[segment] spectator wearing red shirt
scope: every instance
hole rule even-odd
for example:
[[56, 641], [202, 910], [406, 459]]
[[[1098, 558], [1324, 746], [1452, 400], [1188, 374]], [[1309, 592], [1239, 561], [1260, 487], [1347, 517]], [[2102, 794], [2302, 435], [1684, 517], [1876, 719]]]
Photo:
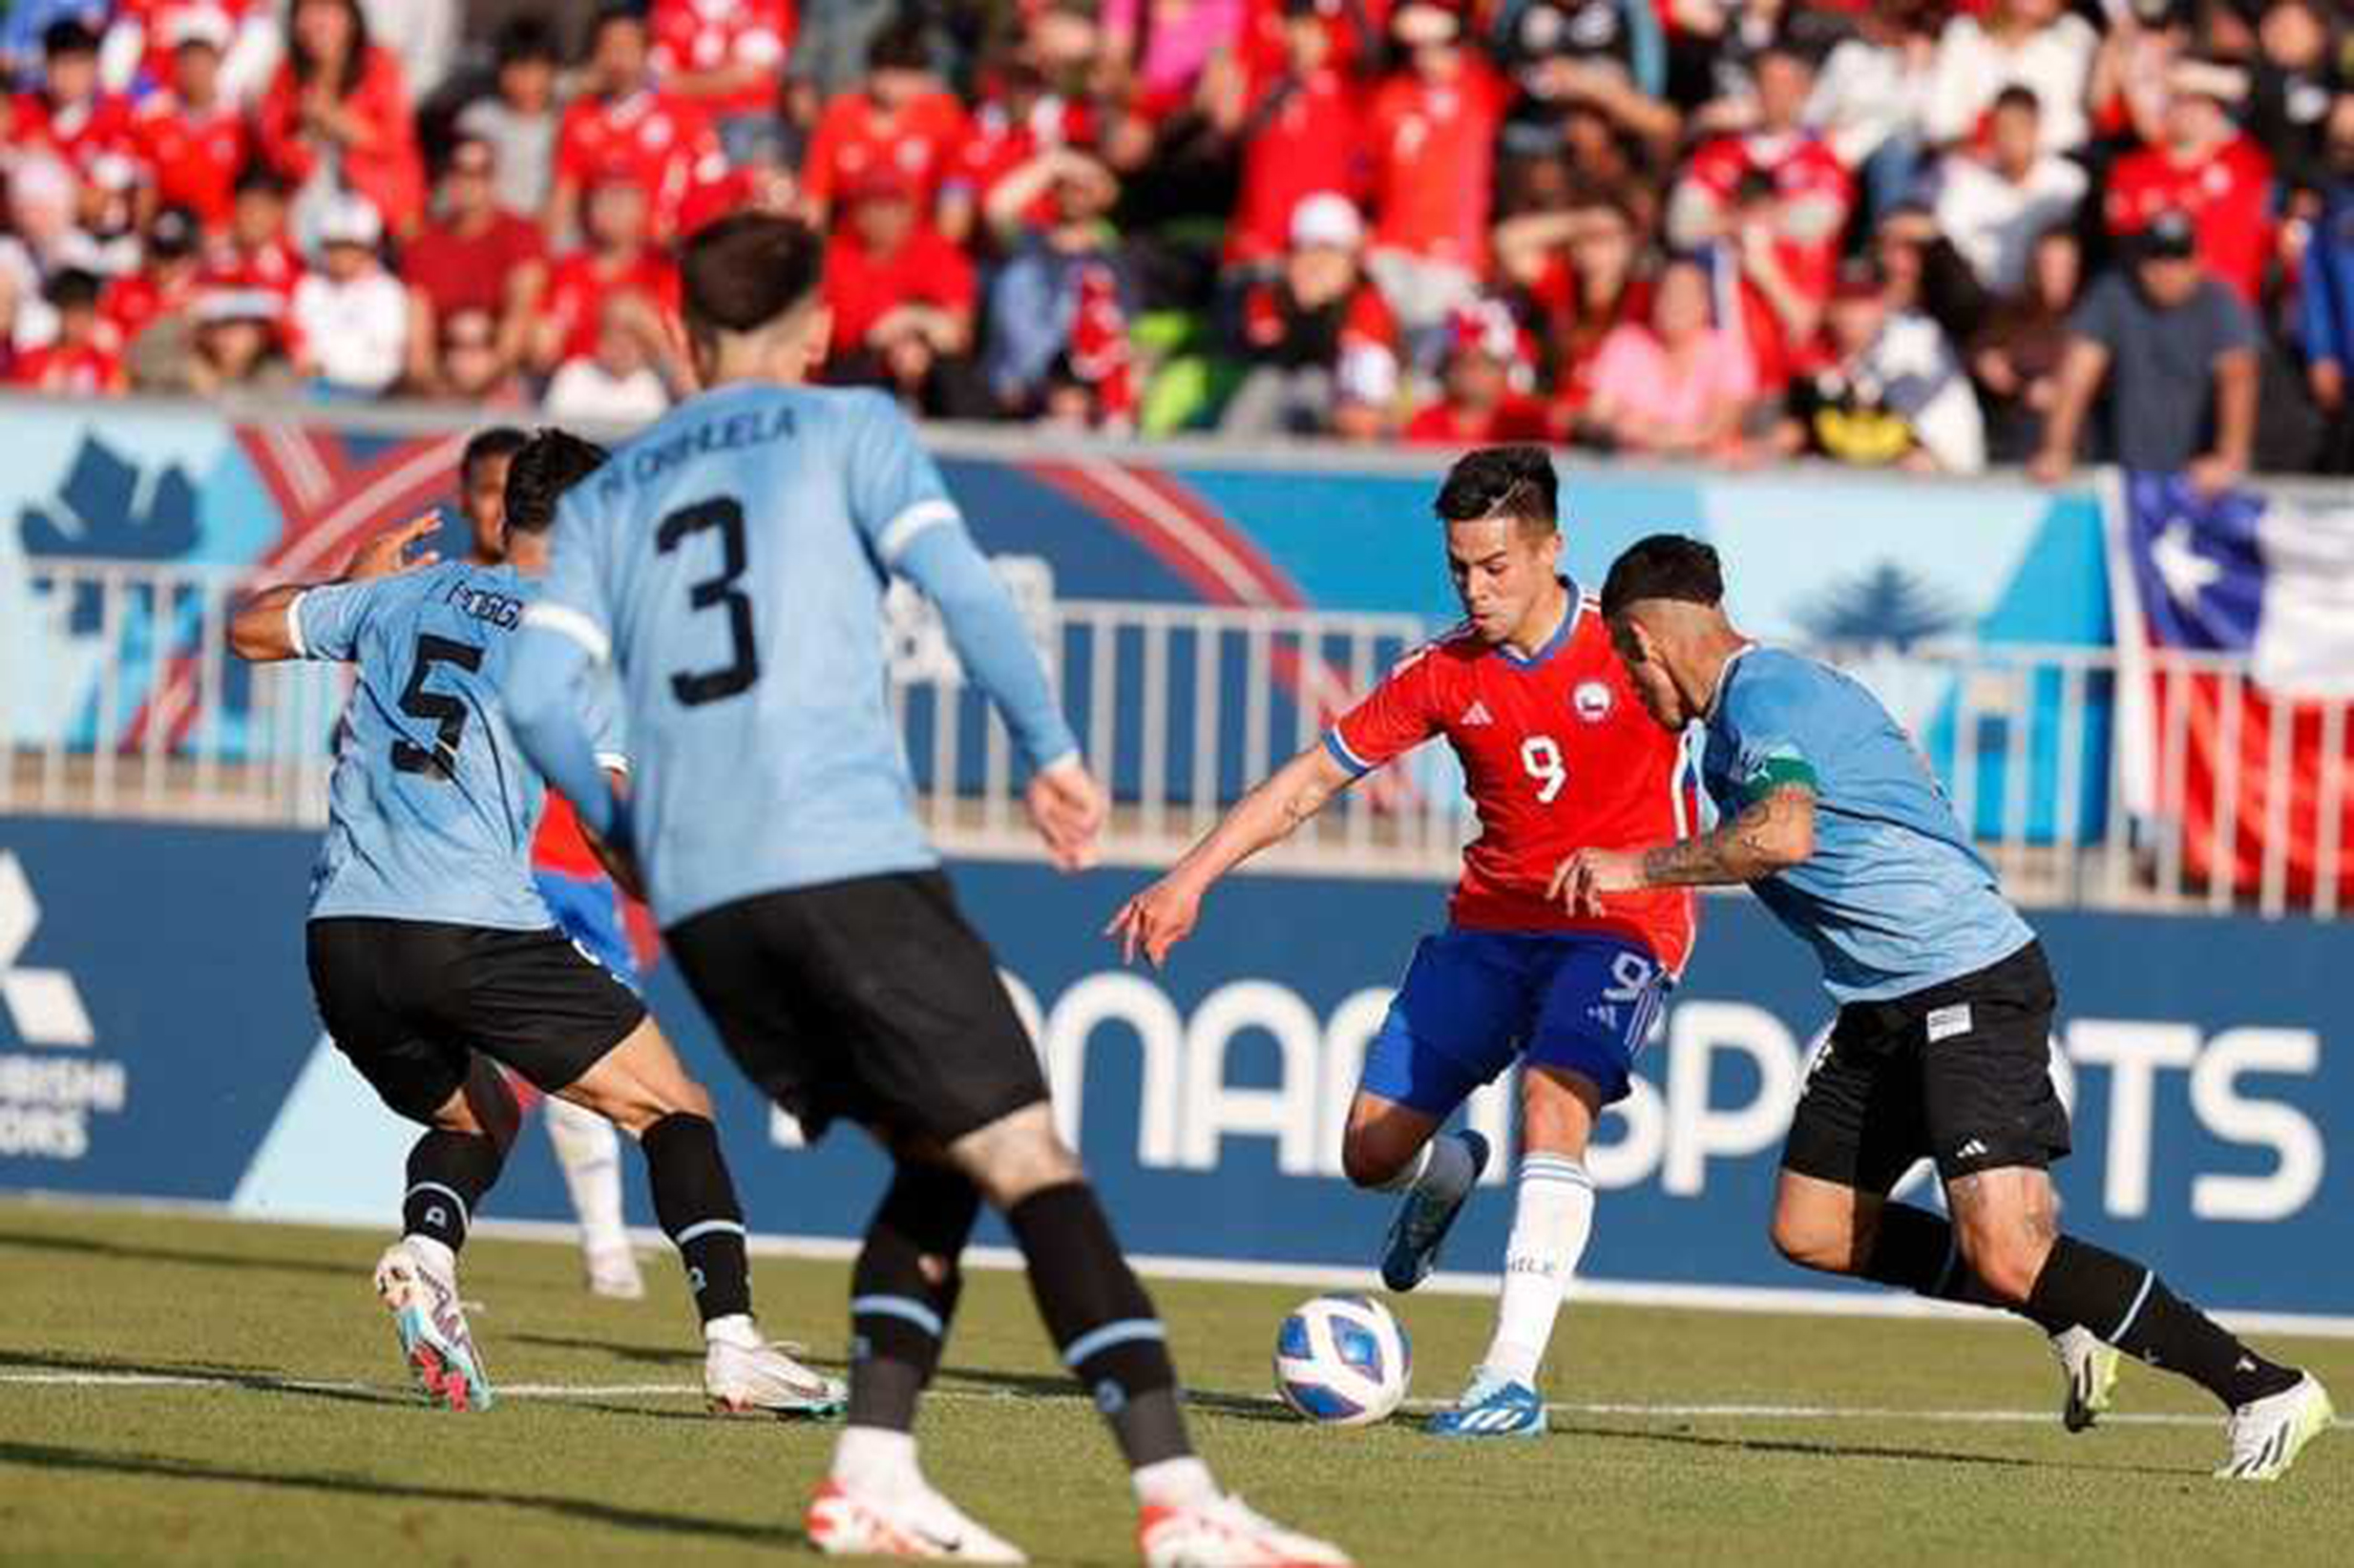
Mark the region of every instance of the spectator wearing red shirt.
[[1404, 429], [1403, 439], [1412, 445], [1467, 447], [1547, 439], [1547, 423], [1543, 406], [1521, 387], [1529, 374], [1519, 327], [1501, 301], [1481, 300], [1453, 313], [1448, 320], [1441, 399], [1419, 410]]
[[2254, 139], [2237, 130], [2229, 110], [2246, 94], [2246, 77], [2238, 67], [2204, 60], [2183, 59], [2170, 70], [2163, 142], [2142, 147], [2117, 159], [2107, 183], [2104, 214], [2109, 234], [2121, 238], [2139, 234], [2162, 212], [2181, 212], [2193, 221], [2200, 264], [2251, 305], [2258, 303], [2273, 246], [2271, 159]]
[[221, 61], [229, 35], [226, 21], [218, 10], [180, 10], [169, 18], [170, 88], [154, 92], [139, 104], [135, 119], [137, 152], [157, 202], [193, 210], [204, 229], [215, 234], [226, 228], [234, 203], [235, 181], [251, 152], [251, 135], [245, 118], [221, 90]]
[[45, 288], [45, 299], [57, 317], [55, 339], [18, 357], [12, 378], [18, 386], [57, 396], [87, 398], [122, 395], [130, 387], [112, 332], [100, 309], [101, 282], [95, 275], [74, 267], [57, 273]]
[[[531, 325], [528, 360], [535, 372], [547, 375], [567, 360], [594, 358], [607, 301], [625, 294], [641, 297], [658, 321], [674, 330], [681, 300], [676, 265], [649, 240], [647, 193], [628, 178], [616, 177], [596, 183], [586, 195], [584, 248], [557, 261], [550, 275], [543, 305]], [[662, 366], [664, 379], [679, 382], [674, 363]]]
[[1437, 332], [1458, 308], [1473, 303], [1487, 264], [1488, 212], [1494, 175], [1494, 150], [1505, 92], [1494, 71], [1461, 42], [1460, 14], [1438, 0], [1408, 0], [1392, 14], [1393, 34], [1409, 52], [1409, 67], [1384, 83], [1374, 97], [1368, 139], [1374, 159], [1372, 189], [1376, 221], [1368, 268], [1406, 332], [1446, 346]]
[[741, 124], [774, 120], [780, 105], [784, 70], [794, 39], [797, 20], [792, 0], [655, 0], [651, 15], [653, 69], [665, 91], [702, 106], [714, 119], [731, 161], [741, 160], [735, 141]]
[[398, 60], [390, 52], [372, 43], [358, 0], [295, 0], [288, 29], [288, 52], [257, 110], [257, 124], [262, 155], [296, 189], [328, 173], [371, 203], [395, 237], [407, 236], [422, 219], [425, 180], [411, 109]]
[[1758, 54], [1755, 66], [1757, 124], [1751, 131], [1715, 136], [1700, 144], [1671, 199], [1667, 220], [1668, 237], [1678, 248], [1694, 249], [1715, 240], [1736, 238], [1735, 228], [1754, 225], [1756, 189], [1769, 192], [1772, 208], [1768, 236], [1790, 272], [1790, 284], [1818, 308], [1828, 300], [1839, 244], [1852, 202], [1852, 180], [1826, 141], [1802, 126], [1801, 117], [1813, 88], [1814, 68], [1797, 50], [1776, 42]]
[[1277, 275], [1251, 285], [1243, 297], [1239, 324], [1240, 350], [1253, 366], [1229, 401], [1220, 418], [1220, 433], [1246, 439], [1320, 434], [1333, 429], [1341, 366], [1351, 355], [1386, 354], [1395, 362], [1398, 345], [1397, 325], [1378, 291], [1364, 277], [1359, 263], [1365, 225], [1354, 202], [1338, 191], [1307, 196], [1292, 216], [1287, 255]]
[[[1327, 60], [1345, 74], [1360, 77], [1379, 56], [1392, 8], [1392, 0], [1308, 0], [1328, 36]], [[1291, 52], [1287, 35], [1297, 0], [1247, 0], [1238, 57], [1253, 89], [1284, 70]]]
[[[957, 150], [941, 183], [935, 221], [942, 235], [960, 244], [972, 240], [977, 219], [999, 181], [1050, 149], [1093, 147], [1104, 119], [1100, 106], [1082, 92], [1062, 92], [1033, 46], [1034, 34], [985, 75], [982, 102], [971, 117], [971, 134]], [[1051, 197], [1041, 191], [1023, 217], [1031, 225], [1043, 226], [1055, 220]]]
[[[1289, 247], [1293, 216], [1307, 198], [1329, 191], [1354, 199], [1364, 195], [1369, 175], [1360, 88], [1335, 61], [1334, 34], [1322, 9], [1325, 0], [1282, 0], [1281, 66], [1250, 91], [1230, 91], [1211, 96], [1211, 115], [1220, 131], [1241, 144], [1240, 191], [1222, 259], [1227, 266], [1270, 269], [1281, 262]], [[1244, 86], [1240, 71], [1231, 73], [1230, 87]]]
[[835, 96], [825, 108], [804, 163], [804, 196], [813, 221], [821, 226], [837, 194], [867, 169], [890, 163], [913, 185], [919, 208], [929, 214], [960, 149], [971, 139], [971, 124], [957, 99], [942, 89], [932, 72], [928, 31], [919, 19], [905, 16], [882, 28], [869, 47], [867, 78], [861, 87]]
[[844, 219], [829, 240], [822, 294], [833, 319], [827, 380], [837, 384], [881, 386], [930, 417], [980, 418], [988, 409], [971, 364], [977, 288], [974, 268], [961, 250], [926, 222], [916, 208], [914, 185], [893, 167], [870, 168], [843, 193]]
[[401, 268], [411, 300], [410, 377], [419, 387], [433, 389], [444, 320], [466, 311], [479, 311], [493, 317], [496, 348], [508, 365], [520, 364], [532, 321], [547, 284], [547, 268], [541, 234], [536, 225], [505, 210], [498, 204], [494, 146], [483, 137], [461, 135], [452, 144], [437, 195], [438, 213], [404, 250]]
[[1602, 345], [1614, 329], [1648, 314], [1650, 285], [1638, 272], [1641, 245], [1637, 218], [1623, 199], [1596, 199], [1588, 198], [1560, 210], [1528, 214], [1499, 226], [1496, 240], [1500, 274], [1513, 284], [1525, 313], [1535, 320], [1545, 386], [1550, 390], [1548, 416], [1557, 438], [1565, 438], [1587, 407], [1592, 391], [1592, 372]]
[[44, 63], [43, 82], [40, 90], [16, 95], [7, 136], [13, 153], [49, 150], [85, 185], [95, 180], [101, 159], [125, 159], [133, 154], [134, 142], [131, 110], [126, 100], [100, 91], [97, 35], [79, 21], [69, 19], [52, 24], [43, 34]]
[[601, 181], [622, 178], [638, 185], [648, 197], [652, 236], [664, 243], [679, 233], [682, 214], [698, 187], [722, 178], [727, 162], [709, 116], [698, 103], [656, 87], [650, 72], [647, 24], [634, 6], [609, 4], [598, 14], [593, 31], [583, 90], [563, 114], [557, 135], [554, 183], [544, 222], [550, 241], [562, 244], [574, 234], [584, 191]]
[[192, 27], [218, 37], [216, 48], [221, 55], [221, 95], [238, 105], [258, 94], [280, 53], [275, 4], [268, 0], [116, 0], [101, 49], [101, 67], [109, 87], [143, 101], [148, 94], [171, 89], [176, 79], [176, 55], [181, 39]]

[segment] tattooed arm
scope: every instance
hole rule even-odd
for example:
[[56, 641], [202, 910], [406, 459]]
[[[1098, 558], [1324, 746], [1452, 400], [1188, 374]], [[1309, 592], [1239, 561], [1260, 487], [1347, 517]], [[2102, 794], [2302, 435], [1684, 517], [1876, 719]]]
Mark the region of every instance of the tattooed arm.
[[1712, 833], [1639, 850], [1580, 849], [1564, 861], [1554, 873], [1547, 895], [1576, 913], [1600, 913], [1602, 894], [1656, 887], [1738, 884], [1754, 881], [1807, 860], [1814, 851], [1815, 793], [1800, 784], [1780, 783]]

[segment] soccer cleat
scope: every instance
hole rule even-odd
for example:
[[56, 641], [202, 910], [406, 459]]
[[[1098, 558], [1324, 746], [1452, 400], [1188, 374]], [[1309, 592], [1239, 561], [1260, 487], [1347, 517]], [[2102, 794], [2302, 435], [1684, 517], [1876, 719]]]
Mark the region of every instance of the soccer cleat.
[[1146, 1568], [1351, 1568], [1350, 1557], [1334, 1544], [1286, 1529], [1249, 1508], [1238, 1496], [1226, 1494], [1207, 1503], [1188, 1506], [1147, 1505], [1139, 1516], [1138, 1545]]
[[2274, 1480], [2286, 1473], [2305, 1445], [2331, 1426], [2336, 1412], [2323, 1386], [2308, 1371], [2286, 1390], [2245, 1404], [2233, 1411], [2226, 1428], [2230, 1457], [2213, 1474], [2219, 1478], [2254, 1481]]
[[1029, 1560], [1021, 1551], [977, 1523], [929, 1486], [895, 1497], [852, 1491], [831, 1478], [821, 1485], [805, 1514], [804, 1528], [811, 1544], [828, 1556], [941, 1559], [1017, 1564]]
[[406, 1363], [430, 1401], [454, 1411], [488, 1410], [494, 1400], [481, 1359], [472, 1341], [454, 1281], [434, 1271], [418, 1252], [402, 1241], [386, 1249], [375, 1270], [374, 1281], [379, 1298], [392, 1314]]
[[2066, 1430], [2075, 1433], [2091, 1429], [2111, 1408], [2121, 1358], [2120, 1352], [2079, 1325], [2050, 1336], [2049, 1344], [2064, 1371], [2066, 1383], [2063, 1421]]
[[1393, 1291], [1410, 1292], [1436, 1268], [1441, 1244], [1476, 1185], [1489, 1157], [1489, 1144], [1482, 1133], [1466, 1130], [1458, 1135], [1470, 1156], [1473, 1173], [1461, 1193], [1447, 1200], [1411, 1190], [1403, 1199], [1387, 1237], [1381, 1269], [1384, 1285]]
[[1532, 1438], [1544, 1435], [1547, 1427], [1546, 1410], [1541, 1396], [1529, 1385], [1499, 1378], [1480, 1368], [1455, 1406], [1432, 1415], [1424, 1430], [1432, 1435], [1460, 1438]]
[[645, 1283], [633, 1249], [625, 1244], [616, 1249], [599, 1248], [584, 1252], [586, 1286], [591, 1294], [601, 1298], [617, 1300], [639, 1300], [645, 1295]]
[[710, 1409], [716, 1414], [822, 1418], [839, 1413], [847, 1404], [847, 1386], [799, 1363], [781, 1347], [770, 1344], [748, 1348], [715, 1340], [706, 1347], [705, 1388]]

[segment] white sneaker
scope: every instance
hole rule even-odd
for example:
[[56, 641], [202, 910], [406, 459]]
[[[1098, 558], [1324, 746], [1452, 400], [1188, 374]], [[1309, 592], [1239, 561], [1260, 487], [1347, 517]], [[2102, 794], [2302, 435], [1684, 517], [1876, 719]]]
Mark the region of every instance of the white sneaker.
[[1146, 1568], [1350, 1568], [1351, 1559], [1338, 1546], [1283, 1528], [1251, 1510], [1236, 1495], [1225, 1495], [1207, 1504], [1180, 1507], [1146, 1505], [1139, 1518], [1138, 1544]]
[[591, 1294], [600, 1298], [619, 1300], [638, 1300], [645, 1296], [646, 1286], [633, 1248], [625, 1244], [618, 1248], [600, 1248], [584, 1251], [586, 1285]]
[[1026, 1555], [969, 1517], [928, 1485], [892, 1495], [851, 1490], [830, 1478], [819, 1487], [806, 1513], [804, 1523], [809, 1542], [826, 1555], [956, 1560], [1015, 1564], [1027, 1562]]
[[2064, 1428], [2073, 1433], [2091, 1429], [2111, 1408], [2121, 1357], [2120, 1352], [2079, 1325], [2049, 1337], [2049, 1346], [2062, 1367], [2066, 1383], [2063, 1412]]
[[706, 1345], [705, 1388], [710, 1409], [720, 1414], [820, 1417], [836, 1414], [847, 1405], [847, 1385], [801, 1364], [780, 1347], [771, 1344], [747, 1348], [714, 1339]]
[[2331, 1426], [2336, 1413], [2325, 1389], [2307, 1371], [2288, 1390], [2237, 1408], [2226, 1425], [2230, 1457], [2213, 1474], [2219, 1478], [2259, 1481], [2275, 1479], [2286, 1473], [2305, 1445]]
[[437, 1271], [421, 1253], [402, 1241], [386, 1249], [375, 1269], [374, 1285], [381, 1301], [393, 1316], [405, 1361], [429, 1400], [455, 1411], [487, 1410], [494, 1404], [494, 1395], [480, 1357], [472, 1341], [454, 1279]]

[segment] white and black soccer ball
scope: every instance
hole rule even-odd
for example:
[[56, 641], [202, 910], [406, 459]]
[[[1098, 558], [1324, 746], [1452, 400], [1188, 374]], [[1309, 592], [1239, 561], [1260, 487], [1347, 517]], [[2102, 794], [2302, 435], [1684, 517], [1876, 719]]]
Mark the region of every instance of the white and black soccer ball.
[[1386, 1306], [1364, 1295], [1321, 1295], [1301, 1305], [1283, 1321], [1278, 1332], [1273, 1364], [1276, 1390], [1285, 1403], [1303, 1417], [1326, 1425], [1357, 1426], [1379, 1422], [1394, 1412], [1406, 1397], [1411, 1374], [1411, 1348], [1405, 1330]]

